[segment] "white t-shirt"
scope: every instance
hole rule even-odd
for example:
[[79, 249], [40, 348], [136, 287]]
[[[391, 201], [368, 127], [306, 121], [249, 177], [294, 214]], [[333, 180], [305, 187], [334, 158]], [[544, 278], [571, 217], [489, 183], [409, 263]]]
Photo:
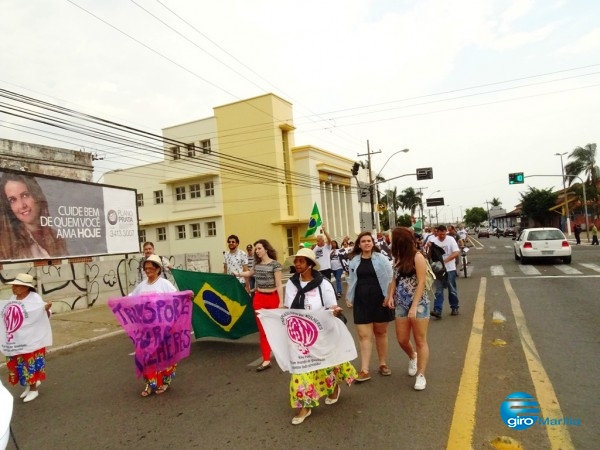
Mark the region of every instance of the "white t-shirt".
[[171, 282], [164, 278], [160, 277], [153, 283], [149, 284], [147, 279], [138, 284], [129, 296], [133, 296], [140, 295], [146, 293], [163, 293], [176, 292], [177, 290]]
[[[332, 284], [324, 280], [323, 281], [320, 286], [323, 299], [323, 305], [320, 298], [319, 288], [312, 289], [312, 290], [305, 293], [305, 309], [316, 310], [328, 308], [333, 306], [337, 306], [336, 296]], [[286, 307], [290, 308], [298, 290], [291, 280], [288, 280], [285, 289], [285, 301], [284, 303]], [[309, 283], [304, 281], [300, 281], [301, 287], [304, 287]]]
[[[451, 254], [460, 250], [456, 241], [452, 236], [446, 235], [445, 239], [442, 241], [437, 237], [433, 236], [429, 239], [428, 243], [434, 243], [440, 247], [444, 250], [444, 260]], [[454, 258], [449, 261], [445, 263], [446, 271], [456, 271], [456, 265]]]
[[324, 270], [331, 269], [331, 247], [329, 244], [325, 244], [322, 246], [315, 245], [313, 249], [316, 259], [320, 266], [319, 270]]

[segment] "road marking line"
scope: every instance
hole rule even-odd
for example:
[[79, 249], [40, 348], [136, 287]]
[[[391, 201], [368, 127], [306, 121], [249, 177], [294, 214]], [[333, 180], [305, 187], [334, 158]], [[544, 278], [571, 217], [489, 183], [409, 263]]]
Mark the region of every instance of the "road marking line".
[[562, 265], [555, 265], [554, 267], [560, 271], [566, 274], [573, 275], [580, 275], [583, 273], [573, 267], [570, 266], [565, 264], [560, 264]]
[[518, 266], [522, 273], [526, 275], [541, 275], [541, 272], [540, 272], [533, 266], [520, 265]]
[[487, 281], [486, 277], [482, 277], [475, 306], [472, 329], [467, 347], [465, 360], [454, 408], [453, 416], [446, 448], [450, 450], [455, 449], [460, 450], [472, 448], [473, 432], [475, 424], [475, 415], [478, 389], [479, 373], [484, 322], [484, 312], [485, 294]]
[[503, 266], [499, 265], [492, 265], [494, 266], [490, 266], [491, 275], [494, 276], [505, 276], [506, 274]]
[[[522, 346], [536, 393], [535, 397], [541, 408], [543, 417], [556, 418], [564, 418], [556, 394], [549, 377], [543, 366], [538, 352], [527, 326], [524, 314], [521, 308], [519, 300], [515, 293], [509, 280], [504, 277], [504, 285], [510, 300], [512, 309], [519, 334]], [[574, 448], [569, 432], [566, 426], [545, 426], [552, 449], [570, 449]]]
[[588, 263], [580, 263], [580, 265], [587, 268], [595, 271], [600, 272], [600, 266], [596, 265], [598, 264]]

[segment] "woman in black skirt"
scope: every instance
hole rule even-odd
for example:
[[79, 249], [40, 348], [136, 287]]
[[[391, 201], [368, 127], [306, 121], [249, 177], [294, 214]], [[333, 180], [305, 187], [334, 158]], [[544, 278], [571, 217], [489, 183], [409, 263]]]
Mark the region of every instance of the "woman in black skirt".
[[361, 369], [356, 380], [358, 382], [370, 380], [369, 366], [372, 350], [372, 341], [374, 335], [379, 361], [379, 374], [386, 376], [391, 375], [391, 371], [386, 363], [388, 348], [387, 330], [389, 322], [394, 321], [394, 311], [387, 307], [385, 300], [392, 277], [392, 267], [389, 259], [380, 253], [370, 232], [363, 232], [357, 238], [350, 256], [347, 298], [347, 306], [353, 308], [353, 314], [359, 340]]

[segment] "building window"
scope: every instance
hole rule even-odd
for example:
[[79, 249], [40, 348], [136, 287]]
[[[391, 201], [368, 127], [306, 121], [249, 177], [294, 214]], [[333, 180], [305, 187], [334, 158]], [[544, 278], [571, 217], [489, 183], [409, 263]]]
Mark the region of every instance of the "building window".
[[157, 229], [156, 227], [157, 237], [157, 241], [165, 241], [167, 240], [166, 227], [158, 227]]
[[177, 201], [182, 201], [186, 199], [186, 189], [183, 185], [182, 187], [177, 187], [175, 188], [176, 198]]
[[163, 191], [161, 190], [157, 190], [159, 191], [154, 191], [154, 203], [157, 204], [163, 204], [164, 202]]
[[180, 150], [179, 146], [173, 146], [175, 147], [171, 147], [170, 150], [173, 160], [179, 160], [181, 157]]
[[140, 245], [142, 245], [147, 241], [146, 236], [146, 231], [141, 229], [138, 232], [138, 238]]
[[144, 205], [143, 193], [139, 193], [136, 195], [137, 199], [137, 206], [139, 207], [143, 207]]
[[286, 228], [286, 239], [287, 245], [288, 255], [292, 255], [295, 254], [294, 248], [295, 250], [296, 246], [294, 244], [293, 233], [292, 229], [288, 228]]
[[211, 142], [209, 138], [208, 140], [204, 140], [200, 141], [200, 147], [201, 147], [204, 154], [210, 154], [211, 152]]
[[208, 182], [204, 183], [205, 195], [206, 196], [214, 196], [214, 182], [210, 181], [212, 182]]
[[206, 235], [212, 237], [216, 236], [216, 222], [212, 221], [206, 223]]
[[190, 143], [186, 145], [187, 149], [187, 156], [190, 157], [195, 157], [195, 147], [194, 143]]
[[186, 229], [185, 225], [177, 225], [176, 228], [177, 235], [177, 239], [185, 239], [186, 237]]
[[190, 233], [192, 238], [200, 238], [201, 236], [201, 228], [200, 223], [192, 223], [194, 224], [190, 224]]
[[192, 184], [190, 185], [189, 186], [190, 194], [190, 198], [193, 199], [200, 198], [201, 196], [201, 188], [200, 184]]

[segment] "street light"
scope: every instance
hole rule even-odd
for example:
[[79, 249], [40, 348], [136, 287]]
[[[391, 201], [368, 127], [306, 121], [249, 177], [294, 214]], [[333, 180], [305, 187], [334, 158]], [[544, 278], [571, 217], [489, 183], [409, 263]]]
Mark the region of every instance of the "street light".
[[567, 234], [571, 237], [570, 217], [566, 190], [565, 177], [563, 161], [563, 156], [569, 152], [564, 152], [562, 153], [555, 153], [554, 155], [560, 157], [561, 163], [561, 167], [563, 186], [563, 196], [565, 204]]
[[[406, 153], [410, 150], [407, 148], [394, 152], [389, 158], [388, 158], [378, 173], [375, 178], [375, 182], [370, 178], [369, 183], [370, 181], [370, 198], [371, 204], [372, 224], [378, 231], [378, 227], [379, 229], [378, 222], [376, 226], [376, 223], [374, 209], [374, 186], [378, 184], [377, 179], [380, 175], [387, 164], [394, 155], [401, 153]], [[370, 158], [369, 159], [369, 175], [371, 176]], [[368, 155], [370, 156], [370, 150]]]
[[377, 179], [380, 175], [387, 164], [394, 155], [401, 153], [406, 153], [410, 151], [408, 150], [410, 149], [407, 148], [397, 151], [390, 156], [386, 161], [375, 178], [377, 181]]

